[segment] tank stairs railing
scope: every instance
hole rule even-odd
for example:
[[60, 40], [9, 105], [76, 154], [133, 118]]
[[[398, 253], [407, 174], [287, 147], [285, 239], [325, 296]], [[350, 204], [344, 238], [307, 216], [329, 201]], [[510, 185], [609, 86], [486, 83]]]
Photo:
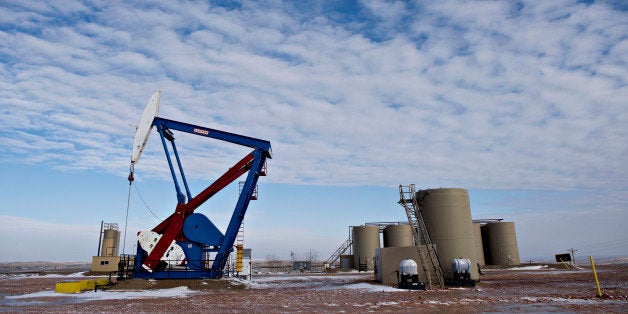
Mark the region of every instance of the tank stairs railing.
[[340, 266], [339, 259], [340, 261], [340, 256], [346, 252], [352, 244], [352, 239], [350, 236], [348, 239], [344, 241], [332, 255], [325, 261], [325, 266], [326, 264], [329, 269], [333, 266]]
[[413, 184], [407, 186], [399, 185], [400, 197], [399, 204], [403, 206], [406, 212], [409, 222], [412, 227], [415, 246], [425, 245], [427, 252], [423, 252], [420, 248], [418, 251], [424, 273], [427, 280], [427, 285], [429, 289], [444, 288], [444, 281], [442, 268], [438, 260], [436, 249], [431, 240], [427, 228], [423, 219], [422, 210], [422, 201], [417, 199], [415, 185]]

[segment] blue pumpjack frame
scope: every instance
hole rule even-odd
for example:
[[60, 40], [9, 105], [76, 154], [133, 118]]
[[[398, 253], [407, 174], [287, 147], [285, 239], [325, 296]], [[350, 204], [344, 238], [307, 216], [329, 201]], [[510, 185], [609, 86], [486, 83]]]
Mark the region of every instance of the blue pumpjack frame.
[[[197, 265], [211, 262], [211, 267], [196, 268], [174, 268], [170, 270], [158, 270], [148, 271], [141, 267], [147, 255], [138, 244], [134, 272], [133, 276], [139, 278], [152, 278], [156, 279], [177, 278], [221, 278], [229, 255], [233, 250], [233, 246], [259, 178], [263, 173], [263, 169], [267, 158], [272, 158], [272, 148], [268, 141], [209, 128], [159, 117], [155, 117], [153, 124], [157, 129], [160, 136], [176, 190], [178, 204], [186, 204], [186, 194], [188, 202], [192, 199], [179, 155], [174, 142], [174, 136], [170, 130], [175, 130], [228, 142], [239, 145], [249, 147], [254, 149], [252, 153], [253, 159], [246, 179], [225, 233], [221, 243], [217, 248], [203, 249], [203, 252], [217, 252], [213, 261], [194, 261]], [[185, 196], [180, 189], [179, 182], [167, 145], [168, 140], [171, 144], [178, 168], [186, 192]]]

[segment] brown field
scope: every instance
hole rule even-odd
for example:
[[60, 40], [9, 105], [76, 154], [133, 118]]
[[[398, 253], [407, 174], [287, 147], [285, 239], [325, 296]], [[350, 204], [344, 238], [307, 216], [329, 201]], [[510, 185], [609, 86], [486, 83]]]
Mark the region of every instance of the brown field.
[[150, 280], [136, 279], [120, 282], [105, 291], [91, 291], [75, 295], [54, 294], [54, 287], [57, 282], [83, 279], [80, 273], [68, 276], [61, 275], [85, 270], [73, 267], [29, 271], [9, 270], [5, 267], [0, 279], [0, 312], [221, 312], [407, 312], [430, 311], [465, 312], [628, 312], [628, 264], [598, 265], [598, 275], [606, 298], [597, 298], [593, 275], [590, 269], [572, 270], [545, 268], [538, 270], [486, 270], [475, 288], [456, 288], [432, 291], [403, 291], [380, 285], [373, 281], [373, 273], [291, 274], [271, 274], [255, 276], [252, 283], [235, 280]]

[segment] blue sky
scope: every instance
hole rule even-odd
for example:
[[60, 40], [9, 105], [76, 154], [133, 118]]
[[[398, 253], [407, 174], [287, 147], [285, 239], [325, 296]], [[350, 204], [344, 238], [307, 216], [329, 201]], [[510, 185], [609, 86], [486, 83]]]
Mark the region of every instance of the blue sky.
[[[628, 220], [628, 87], [628, 8], [620, 1], [309, 1], [305, 4], [279, 1], [142, 2], [106, 1], [18, 1], [0, 4], [0, 189], [1, 204], [0, 261], [31, 260], [88, 260], [96, 253], [100, 221], [124, 223], [128, 186], [127, 177], [135, 124], [152, 92], [162, 90], [160, 116], [269, 140], [275, 156], [269, 161], [270, 175], [260, 180], [260, 199], [252, 203], [245, 219], [245, 243], [253, 248], [254, 256], [302, 254], [313, 248], [325, 259], [347, 236], [347, 226], [374, 221], [394, 221], [406, 219], [398, 201], [397, 185], [414, 183], [421, 188], [456, 187], [469, 189], [473, 218], [502, 218], [516, 222], [521, 259], [549, 258], [574, 246], [583, 255], [628, 256], [628, 233], [621, 223]], [[153, 228], [159, 221], [146, 207], [138, 195], [161, 220], [173, 211], [176, 199], [160, 143], [153, 137], [136, 169], [138, 191], [132, 190], [126, 251], [131, 251], [136, 230]], [[248, 150], [184, 134], [176, 137], [194, 195], [244, 155]], [[199, 210], [224, 229], [239, 190], [234, 183]]]

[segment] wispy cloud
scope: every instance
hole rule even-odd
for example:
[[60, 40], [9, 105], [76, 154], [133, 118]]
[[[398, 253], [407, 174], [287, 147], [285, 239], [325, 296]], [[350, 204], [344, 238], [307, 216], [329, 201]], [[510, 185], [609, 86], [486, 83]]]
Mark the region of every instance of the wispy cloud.
[[[628, 120], [626, 79], [628, 51], [626, 13], [604, 3], [536, 2], [517, 4], [502, 2], [459, 2], [410, 4], [399, 2], [369, 1], [350, 7], [328, 7], [314, 3], [305, 7], [278, 2], [265, 6], [255, 3], [224, 7], [182, 2], [167, 2], [143, 5], [109, 2], [103, 4], [76, 2], [53, 6], [41, 3], [4, 5], [0, 27], [0, 119], [4, 162], [46, 163], [59, 168], [94, 168], [122, 174], [127, 170], [134, 124], [153, 90], [163, 89], [161, 116], [271, 140], [275, 154], [270, 181], [308, 184], [387, 185], [420, 180], [427, 185], [479, 188], [524, 188], [547, 189], [600, 188], [626, 189]], [[181, 135], [181, 154], [228, 166], [240, 151], [224, 146], [213, 147]], [[150, 144], [140, 166], [165, 174], [159, 143]], [[206, 176], [209, 170], [189, 162], [189, 167], [199, 176]]]

